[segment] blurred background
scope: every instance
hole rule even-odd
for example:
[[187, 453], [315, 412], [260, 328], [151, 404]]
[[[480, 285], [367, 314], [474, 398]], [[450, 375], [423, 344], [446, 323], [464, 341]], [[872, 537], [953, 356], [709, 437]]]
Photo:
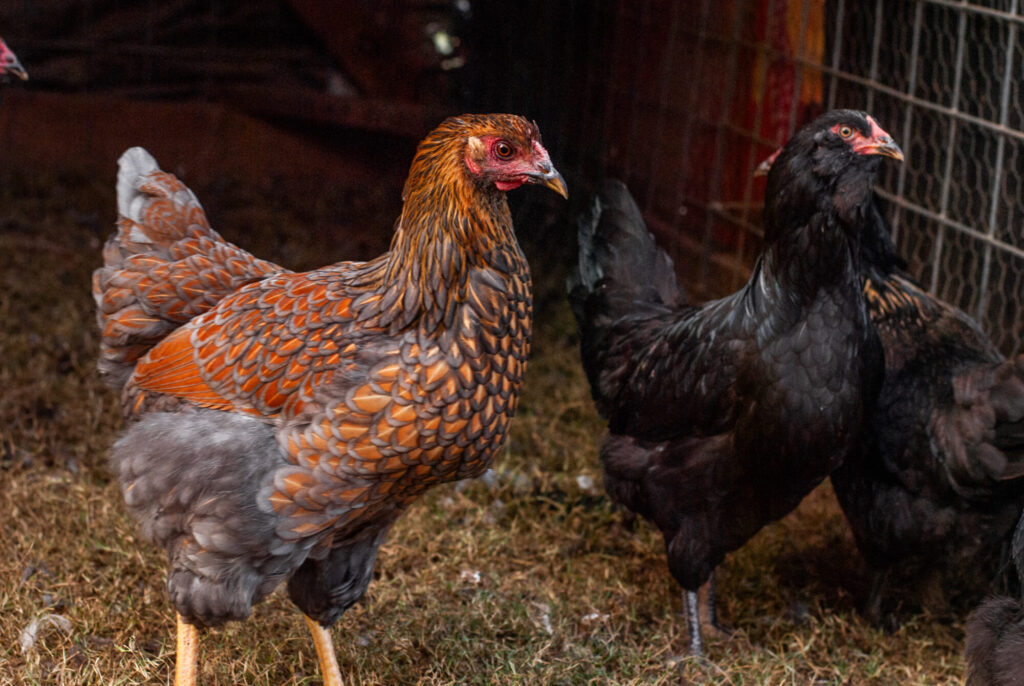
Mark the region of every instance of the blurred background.
[[[629, 184], [662, 242], [670, 246], [683, 280], [701, 297], [721, 294], [742, 282], [759, 248], [760, 183], [750, 172], [796, 129], [825, 108], [848, 107], [869, 110], [907, 151], [906, 165], [888, 165], [882, 192], [899, 246], [924, 286], [978, 318], [1006, 353], [1021, 351], [1024, 321], [1017, 304], [1024, 287], [1024, 77], [1024, 48], [1017, 32], [1024, 18], [1018, 0], [792, 0], [498, 1], [454, 0], [9, 0], [0, 7], [0, 31], [32, 75], [25, 87], [6, 88], [0, 108], [0, 175], [73, 173], [112, 183], [117, 156], [127, 147], [141, 144], [197, 190], [209, 211], [226, 179], [324, 205], [314, 224], [367, 252], [385, 248], [405, 172], [416, 142], [445, 116], [465, 111], [511, 111], [536, 119], [554, 159], [569, 181], [576, 207], [604, 175], [620, 176]], [[573, 230], [543, 236], [572, 250]], [[515, 204], [549, 201], [533, 193], [513, 195]], [[327, 204], [347, 196], [340, 214]]]

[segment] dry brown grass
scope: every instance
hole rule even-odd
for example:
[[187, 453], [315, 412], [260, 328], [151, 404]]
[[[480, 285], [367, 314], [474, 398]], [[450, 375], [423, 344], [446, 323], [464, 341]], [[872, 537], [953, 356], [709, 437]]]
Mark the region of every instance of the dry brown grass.
[[[820, 488], [788, 519], [769, 527], [722, 566], [719, 585], [721, 615], [735, 630], [729, 639], [710, 642], [706, 663], [684, 657], [687, 641], [677, 587], [666, 570], [660, 537], [646, 523], [629, 524], [602, 496], [595, 446], [603, 430], [590, 402], [577, 358], [571, 316], [561, 294], [561, 277], [532, 250], [538, 283], [538, 331], [520, 414], [491, 481], [438, 487], [408, 512], [383, 548], [370, 593], [333, 628], [342, 669], [354, 684], [940, 684], [961, 682], [961, 624], [914, 615], [892, 634], [873, 629], [856, 614], [854, 595], [863, 591], [864, 575], [829, 488]], [[0, 192], [0, 389], [0, 515], [3, 521], [0, 567], [0, 684], [126, 684], [170, 681], [173, 663], [173, 615], [164, 591], [164, 556], [138, 537], [105, 466], [105, 451], [120, 424], [116, 398], [94, 375], [96, 339], [88, 282], [113, 216], [112, 183], [70, 179], [31, 183], [11, 178]], [[315, 655], [298, 613], [279, 592], [257, 608], [250, 621], [205, 634], [201, 649], [201, 684], [319, 684]], [[311, 215], [240, 188], [223, 192], [213, 219], [223, 231], [261, 254], [298, 267], [316, 264], [324, 254], [348, 256], [353, 246], [340, 239], [313, 244], [308, 233], [352, 209], [352, 199], [338, 196]], [[27, 626], [50, 615], [63, 618], [66, 630], [48, 623], [26, 651], [19, 644]], [[391, 222], [380, 220], [381, 245]]]

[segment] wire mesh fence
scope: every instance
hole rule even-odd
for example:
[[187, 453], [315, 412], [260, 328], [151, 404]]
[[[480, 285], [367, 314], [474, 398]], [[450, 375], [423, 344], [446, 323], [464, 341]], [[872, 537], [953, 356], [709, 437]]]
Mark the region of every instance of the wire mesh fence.
[[[761, 183], [751, 175], [758, 162], [823, 109], [846, 107], [869, 110], [905, 149], [906, 164], [887, 165], [880, 188], [897, 244], [923, 286], [977, 318], [1005, 353], [1024, 351], [1024, 318], [1018, 305], [1024, 292], [1024, 14], [1020, 0], [635, 0], [480, 2], [467, 0], [395, 0], [382, 4], [397, 16], [451, 16], [445, 27], [465, 38], [465, 68], [445, 72], [446, 93], [467, 109], [514, 111], [538, 118], [553, 156], [570, 176], [578, 197], [606, 174], [626, 180], [657, 233], [666, 241], [684, 278], [697, 297], [718, 295], [742, 283], [760, 248]], [[253, 8], [219, 0], [178, 0], [165, 41], [144, 28], [168, 13], [162, 3], [136, 2], [128, 14], [89, 0], [50, 0], [39, 5], [18, 3], [0, 11], [10, 31], [21, 25], [42, 58], [34, 63], [33, 86], [66, 89], [75, 85], [66, 74], [91, 74], [83, 89], [94, 91], [123, 69], [106, 69], [104, 60], [124, 59], [122, 39], [84, 49], [69, 38], [82, 34], [97, 42], [95, 24], [115, 38], [128, 31], [143, 44], [132, 68], [142, 69], [176, 46], [168, 77], [142, 79], [150, 97], [189, 95], [213, 77], [197, 80], [183, 65], [182, 50], [198, 65], [216, 57], [226, 81], [309, 82], [318, 88], [332, 67], [287, 1], [263, 0]], [[276, 53], [262, 41], [258, 61], [250, 60], [248, 48], [227, 43], [246, 25], [252, 35], [276, 25]], [[65, 28], [63, 3], [101, 21]], [[431, 32], [412, 21], [408, 43], [423, 43]], [[429, 77], [407, 97], [437, 92], [437, 78]], [[64, 65], [57, 56], [77, 50], [88, 58]], [[367, 63], [368, 72], [390, 53], [378, 47]], [[198, 92], [223, 97], [228, 88], [218, 82]], [[279, 62], [293, 66], [284, 77]], [[290, 27], [282, 43], [281, 22]]]
[[[752, 63], [755, 71], [742, 75], [762, 91], [752, 100], [757, 108], [745, 118], [730, 116], [728, 107], [695, 124], [714, 127], [718, 151], [737, 147], [730, 139], [746, 141], [748, 149], [765, 155], [813, 114], [813, 108], [801, 108], [801, 90], [806, 95], [808, 79], [820, 86], [822, 108], [847, 107], [868, 110], [898, 140], [907, 155], [906, 165], [888, 165], [878, 192], [888, 205], [887, 213], [900, 251], [909, 260], [911, 273], [931, 292], [974, 316], [1005, 353], [1024, 351], [1024, 318], [1019, 305], [1024, 289], [1024, 53], [1020, 32], [1024, 19], [1019, 1], [879, 0], [872, 2], [797, 0], [769, 0], [761, 37], [750, 41], [744, 27], [752, 19], [737, 8], [730, 33], [710, 22], [700, 23], [696, 37], [703, 45], [718, 44], [736, 56], [729, 64]], [[722, 184], [717, 158], [711, 167], [711, 187], [706, 198], [692, 193], [685, 201], [708, 208], [702, 244], [712, 253], [722, 248], [712, 235], [722, 223], [735, 229], [736, 241], [725, 249], [732, 259], [717, 258], [738, 278], [744, 277], [760, 244], [758, 190], [750, 177], [738, 192]], [[813, 35], [816, 13], [823, 10], [824, 43]], [[749, 153], [739, 166], [747, 170], [757, 156]]]

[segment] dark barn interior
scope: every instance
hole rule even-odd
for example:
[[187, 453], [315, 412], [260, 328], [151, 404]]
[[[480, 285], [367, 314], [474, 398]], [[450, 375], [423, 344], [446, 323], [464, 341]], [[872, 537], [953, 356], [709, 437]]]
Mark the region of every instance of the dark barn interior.
[[[415, 145], [445, 117], [465, 112], [511, 112], [533, 119], [569, 188], [569, 201], [533, 188], [508, 194], [516, 229], [534, 276], [535, 321], [532, 362], [508, 443], [484, 480], [436, 488], [409, 510], [381, 551], [373, 587], [332, 629], [340, 665], [351, 684], [689, 683], [937, 684], [962, 682], [965, 609], [947, 604], [945, 588], [930, 588], [877, 626], [859, 612], [871, 581], [827, 483], [729, 559], [720, 578], [721, 613], [733, 633], [710, 642], [708, 661], [689, 658], [677, 587], [665, 568], [663, 542], [653, 528], [618, 511], [603, 495], [597, 447], [603, 431], [579, 364], [577, 328], [565, 299], [565, 278], [576, 257], [576, 216], [605, 177], [625, 180], [691, 296], [701, 301], [731, 292], [745, 282], [760, 251], [764, 182], [752, 173], [759, 163], [820, 112], [840, 107], [868, 110], [901, 145], [907, 163], [886, 166], [877, 192], [908, 270], [927, 290], [975, 318], [1005, 356], [1024, 352], [1024, 192], [1024, 43], [1018, 34], [1024, 12], [1017, 0], [755, 0], [564, 0], [252, 0], [15, 0], [0, 5], [0, 32], [31, 78], [0, 85], [0, 382], [0, 542], [0, 683], [170, 683], [174, 668], [173, 611], [166, 599], [164, 558], [133, 528], [105, 456], [122, 424], [118, 396], [95, 377], [98, 340], [89, 282], [117, 214], [114, 187], [117, 159], [128, 147], [141, 145], [196, 193], [218, 232], [259, 256], [301, 271], [344, 259], [368, 259], [388, 248]], [[200, 683], [320, 683], [318, 668], [297, 614], [277, 592], [249, 620], [210, 632], [201, 652]]]

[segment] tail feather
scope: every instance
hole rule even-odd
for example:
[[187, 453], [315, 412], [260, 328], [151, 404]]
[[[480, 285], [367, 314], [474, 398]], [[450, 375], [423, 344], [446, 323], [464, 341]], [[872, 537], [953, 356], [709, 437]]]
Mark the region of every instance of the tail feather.
[[585, 213], [578, 220], [579, 259], [577, 272], [570, 279], [569, 287], [576, 307], [589, 296], [602, 288], [614, 294], [625, 311], [607, 313], [614, 317], [630, 312], [629, 300], [675, 307], [685, 302], [685, 296], [678, 284], [672, 260], [656, 243], [652, 234], [648, 231], [640, 211], [625, 185], [619, 180], [607, 180]]
[[[626, 369], [619, 364], [616, 372], [608, 372], [610, 350], [617, 339], [616, 330], [623, 329], [635, 332], [643, 323], [675, 310], [685, 304], [685, 295], [678, 284], [671, 258], [657, 244], [645, 224], [639, 209], [624, 184], [615, 180], [608, 180], [578, 222], [579, 259], [576, 272], [570, 276], [568, 284], [570, 301], [580, 329], [581, 356], [599, 412], [606, 412], [605, 403], [617, 394], [618, 381]], [[629, 355], [622, 349], [622, 360]], [[638, 334], [636, 340], [644, 338]]]
[[283, 271], [281, 267], [259, 259], [228, 242], [209, 226], [206, 215], [194, 194], [174, 176], [160, 170], [152, 155], [138, 146], [121, 155], [116, 187], [118, 210], [117, 232], [108, 240], [103, 250], [104, 266], [93, 273], [93, 291], [101, 333], [100, 370], [109, 385], [120, 388], [129, 377], [136, 361], [173, 330], [210, 308], [244, 284]]

